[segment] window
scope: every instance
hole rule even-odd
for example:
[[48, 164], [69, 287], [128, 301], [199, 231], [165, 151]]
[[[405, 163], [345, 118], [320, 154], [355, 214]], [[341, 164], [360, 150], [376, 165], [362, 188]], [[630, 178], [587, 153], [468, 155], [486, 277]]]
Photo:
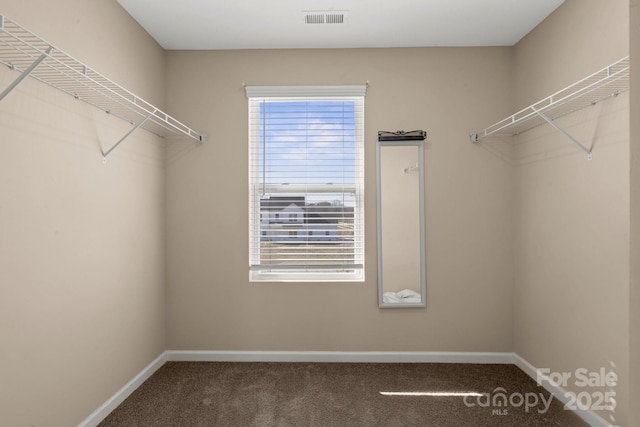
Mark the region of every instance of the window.
[[[363, 185], [364, 105], [365, 86], [326, 87], [246, 87], [249, 104], [249, 152], [250, 188], [249, 217], [250, 279], [257, 281], [364, 281]], [[267, 218], [295, 218], [296, 232], [283, 227], [293, 227], [274, 221], [259, 221], [262, 213]], [[324, 237], [314, 234], [312, 230], [324, 230]]]

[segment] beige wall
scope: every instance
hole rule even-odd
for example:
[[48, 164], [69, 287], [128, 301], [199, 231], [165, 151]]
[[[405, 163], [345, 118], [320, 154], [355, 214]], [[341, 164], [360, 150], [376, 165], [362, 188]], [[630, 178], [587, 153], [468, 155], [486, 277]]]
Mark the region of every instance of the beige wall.
[[[630, 146], [631, 172], [631, 254], [630, 260], [631, 266], [630, 295], [630, 389], [629, 402], [640, 402], [640, 142], [640, 121], [636, 120], [640, 115], [640, 64], [640, 0], [630, 0], [630, 42], [632, 69], [631, 82], [632, 86], [631, 95], [631, 112], [630, 116], [636, 119], [631, 121], [631, 142]], [[630, 420], [629, 425], [640, 425], [640, 405], [635, 404], [630, 409]]]
[[[588, 146], [595, 143], [592, 162], [566, 138], [547, 125], [516, 138], [514, 178], [515, 263], [514, 322], [515, 352], [537, 367], [575, 374], [577, 367], [595, 371], [602, 367], [614, 370], [621, 379], [615, 390], [618, 407], [614, 414], [616, 422], [627, 425], [629, 406], [628, 384], [629, 368], [629, 162], [629, 94], [627, 93], [557, 121], [570, 133]], [[567, 0], [560, 8], [517, 45], [514, 52], [516, 106], [524, 107], [629, 54], [628, 1]], [[585, 391], [569, 381], [567, 388], [576, 392]]]
[[[100, 145], [107, 148], [125, 134], [130, 126], [29, 78], [0, 103], [0, 307], [0, 426], [73, 426], [82, 421], [165, 350], [164, 298], [163, 149], [158, 138], [143, 131], [132, 136], [102, 164]], [[1, 12], [99, 71], [158, 103], [164, 99], [163, 52], [114, 1], [28, 1], [4, 1]], [[0, 66], [0, 88], [4, 89], [18, 74]]]
[[[201, 147], [170, 146], [167, 162], [167, 281], [168, 348], [179, 350], [283, 350], [508, 351], [512, 349], [511, 279], [511, 167], [492, 153], [470, 143], [468, 133], [492, 119], [495, 114], [507, 114], [509, 103], [506, 94], [510, 87], [511, 57], [509, 48], [480, 49], [407, 49], [169, 52], [167, 60], [168, 108], [178, 116], [189, 117], [193, 126], [211, 134], [208, 142]], [[248, 283], [248, 199], [247, 102], [242, 85], [361, 84], [370, 81], [365, 103], [365, 195], [366, 281], [362, 283]], [[426, 147], [427, 309], [385, 310], [377, 308], [375, 144], [378, 130], [425, 129], [429, 134]]]

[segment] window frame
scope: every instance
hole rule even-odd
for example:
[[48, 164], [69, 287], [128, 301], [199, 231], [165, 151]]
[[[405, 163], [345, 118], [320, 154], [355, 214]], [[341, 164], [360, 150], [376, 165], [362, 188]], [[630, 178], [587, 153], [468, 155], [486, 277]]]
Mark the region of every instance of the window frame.
[[[364, 100], [366, 92], [366, 85], [356, 86], [245, 86], [249, 109], [248, 127], [249, 133], [249, 268], [251, 282], [364, 282], [364, 132]], [[260, 238], [262, 234], [260, 216], [260, 192], [254, 187], [259, 175], [257, 168], [257, 151], [253, 146], [259, 139], [258, 132], [259, 126], [253, 121], [252, 108], [255, 102], [272, 100], [276, 102], [294, 98], [300, 100], [333, 100], [341, 98], [357, 101], [356, 128], [356, 157], [354, 161], [356, 181], [353, 186], [354, 202], [354, 257], [353, 268], [328, 269], [327, 271], [311, 266], [299, 269], [289, 264], [276, 269], [261, 268], [259, 262], [254, 264], [254, 258], [260, 259]]]

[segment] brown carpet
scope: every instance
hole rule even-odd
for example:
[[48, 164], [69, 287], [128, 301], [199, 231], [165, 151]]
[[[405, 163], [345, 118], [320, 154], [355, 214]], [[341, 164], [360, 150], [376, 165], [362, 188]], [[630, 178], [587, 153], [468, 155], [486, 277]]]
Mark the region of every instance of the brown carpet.
[[[168, 362], [132, 394], [101, 423], [100, 427], [117, 426], [348, 426], [456, 426], [588, 426], [577, 415], [564, 409], [560, 402], [553, 398], [547, 410], [542, 400], [549, 401], [550, 395], [515, 365], [443, 364], [309, 363], [268, 363]], [[380, 392], [470, 392], [479, 392], [482, 397], [407, 395], [384, 395]], [[506, 405], [500, 406], [500, 391], [507, 396]], [[539, 402], [535, 405], [534, 394]]]

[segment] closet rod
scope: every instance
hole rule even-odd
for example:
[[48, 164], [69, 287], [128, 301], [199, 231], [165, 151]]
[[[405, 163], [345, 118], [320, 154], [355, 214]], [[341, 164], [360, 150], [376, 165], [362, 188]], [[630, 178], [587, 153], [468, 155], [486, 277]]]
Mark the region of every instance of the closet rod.
[[629, 78], [630, 72], [629, 55], [531, 105], [504, 119], [480, 131], [470, 134], [471, 142], [476, 143], [486, 137], [503, 134], [514, 136], [546, 123], [551, 125], [569, 139], [587, 154], [588, 159], [592, 158], [591, 150], [574, 138], [557, 124], [555, 120], [566, 115], [593, 105], [601, 101], [617, 96], [630, 88]]
[[103, 159], [136, 130], [142, 128], [161, 137], [171, 134], [190, 138], [202, 143], [205, 139], [204, 135], [196, 131], [109, 79], [3, 15], [0, 15], [0, 63], [21, 74], [0, 93], [0, 102], [10, 93], [27, 77], [31, 77], [125, 121], [134, 126], [128, 133], [103, 154]]

